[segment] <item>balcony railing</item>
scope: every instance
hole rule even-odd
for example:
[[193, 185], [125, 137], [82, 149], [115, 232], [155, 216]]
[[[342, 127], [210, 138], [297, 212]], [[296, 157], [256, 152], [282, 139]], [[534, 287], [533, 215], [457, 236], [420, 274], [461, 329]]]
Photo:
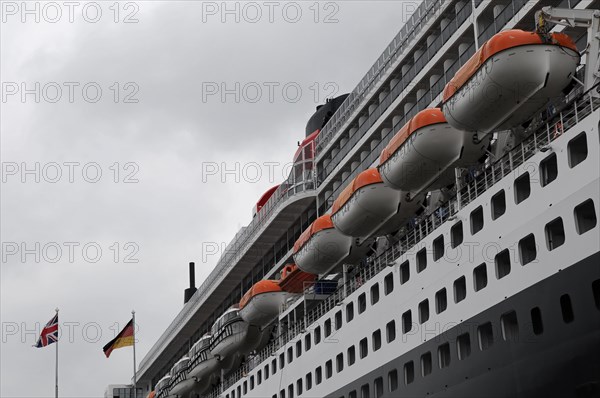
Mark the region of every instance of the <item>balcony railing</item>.
[[322, 129], [317, 141], [317, 153], [320, 153], [336, 134], [346, 121], [362, 102], [366, 95], [388, 70], [394, 62], [401, 54], [403, 47], [405, 46], [420, 33], [424, 24], [435, 15], [436, 11], [442, 8], [444, 0], [424, 0], [419, 7], [388, 46], [356, 87]]
[[[360, 268], [346, 278], [347, 282], [338, 288], [335, 292], [306, 314], [305, 318], [289, 325], [279, 336], [236, 371], [230, 375], [206, 397], [217, 398], [227, 389], [249, 374], [252, 369], [264, 362], [298, 335], [305, 333], [307, 328], [335, 307], [349, 295], [390, 265], [394, 265], [401, 255], [413, 249], [423, 240], [462, 209], [520, 166], [546, 146], [600, 107], [600, 99], [592, 97], [589, 93], [585, 93], [567, 105], [548, 120], [534, 123], [531, 135], [491, 165], [483, 165], [474, 171], [474, 178], [458, 187], [457, 194], [434, 211], [413, 220], [406, 228], [402, 237], [380, 256], [368, 258], [364, 267]], [[541, 115], [533, 120], [543, 120], [544, 116]]]
[[[403, 76], [387, 94], [384, 98], [380, 100], [377, 106], [364, 122], [359, 126], [357, 131], [331, 160], [326, 166], [320, 168], [318, 177], [319, 181], [323, 181], [334, 169], [364, 135], [389, 108], [389, 107], [405, 89], [410, 88], [414, 83], [414, 78], [424, 69], [427, 64], [439, 51], [442, 47], [468, 18], [472, 12], [471, 3], [465, 3], [452, 22], [450, 22], [436, 39], [431, 43]], [[402, 120], [406, 120], [406, 116]]]

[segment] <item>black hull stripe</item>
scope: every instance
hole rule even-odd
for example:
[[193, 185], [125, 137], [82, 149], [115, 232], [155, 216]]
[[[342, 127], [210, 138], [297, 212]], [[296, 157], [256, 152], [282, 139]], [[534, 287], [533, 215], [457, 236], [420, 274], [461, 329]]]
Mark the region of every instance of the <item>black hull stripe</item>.
[[[333, 398], [348, 397], [351, 391], [356, 391], [357, 397], [361, 397], [361, 387], [368, 383], [371, 397], [377, 397], [373, 382], [380, 376], [383, 380], [383, 397], [520, 397], [524, 398], [539, 397], [572, 397], [583, 398], [600, 397], [600, 310], [596, 307], [592, 286], [593, 281], [600, 279], [600, 252], [599, 252], [509, 298], [499, 304], [456, 326], [409, 352], [367, 374], [329, 395]], [[518, 323], [518, 334], [514, 340], [505, 341], [502, 335], [501, 316], [512, 311], [516, 312]], [[479, 350], [477, 327], [491, 321], [493, 333], [493, 344], [486, 350]], [[470, 334], [471, 355], [462, 360], [458, 360], [456, 338], [466, 332]], [[560, 297], [566, 293], [570, 296], [575, 320], [567, 324], [563, 319]], [[451, 360], [449, 366], [441, 369], [438, 364], [438, 347], [446, 342], [450, 344]], [[533, 332], [531, 310], [534, 306], [540, 308], [543, 322], [543, 332], [537, 335]], [[425, 377], [421, 375], [421, 355], [431, 351], [432, 372]], [[414, 381], [407, 386], [404, 382], [404, 364], [410, 361], [414, 362]], [[398, 388], [390, 393], [388, 373], [396, 368], [398, 376]], [[394, 344], [402, 344], [401, 333]], [[309, 390], [302, 396], [312, 397]], [[361, 365], [357, 362], [352, 367]]]

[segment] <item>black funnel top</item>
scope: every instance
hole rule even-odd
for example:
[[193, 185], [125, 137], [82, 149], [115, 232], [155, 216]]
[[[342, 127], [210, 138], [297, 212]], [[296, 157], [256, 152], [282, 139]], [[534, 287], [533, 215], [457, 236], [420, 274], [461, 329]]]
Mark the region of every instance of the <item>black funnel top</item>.
[[189, 275], [190, 287], [184, 290], [184, 304], [186, 304], [191, 298], [196, 291], [195, 284], [195, 263], [190, 261], [189, 266]]
[[332, 99], [328, 99], [325, 104], [317, 106], [317, 110], [311, 117], [308, 122], [306, 126], [306, 135], [307, 137], [311, 134], [316, 130], [322, 129], [323, 127], [335, 112], [341, 105], [348, 95], [349, 94], [344, 94]]

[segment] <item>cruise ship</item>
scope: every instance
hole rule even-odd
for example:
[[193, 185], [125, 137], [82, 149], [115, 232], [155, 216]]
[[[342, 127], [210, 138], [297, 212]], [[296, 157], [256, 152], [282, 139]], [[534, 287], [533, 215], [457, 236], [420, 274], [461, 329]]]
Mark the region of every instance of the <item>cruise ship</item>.
[[518, 0], [481, 1], [424, 0], [352, 92], [326, 101], [308, 121], [288, 178], [256, 200], [252, 222], [241, 229], [206, 280], [196, 290], [192, 262], [184, 307], [139, 364], [135, 384], [149, 398], [333, 397], [338, 398], [423, 397], [600, 397], [600, 389], [600, 93], [600, 1]]

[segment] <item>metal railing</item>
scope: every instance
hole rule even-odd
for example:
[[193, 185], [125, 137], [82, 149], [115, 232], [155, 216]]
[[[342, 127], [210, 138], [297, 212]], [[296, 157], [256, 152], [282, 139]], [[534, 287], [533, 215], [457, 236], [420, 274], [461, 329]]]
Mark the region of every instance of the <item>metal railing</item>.
[[[402, 92], [414, 85], [414, 79], [425, 67], [430, 60], [434, 57], [472, 13], [471, 3], [465, 3], [455, 17], [441, 33], [423, 52], [420, 56], [411, 66], [408, 70], [382, 99], [378, 99], [378, 103], [375, 109], [371, 112], [364, 122], [359, 125], [358, 129], [340, 149], [338, 153], [332, 157], [328, 164], [318, 170], [318, 181], [321, 182], [327, 177], [365, 134], [389, 108]], [[416, 112], [412, 112], [414, 108], [405, 114], [402, 120], [407, 120], [407, 116], [413, 117]], [[427, 95], [420, 98], [422, 103]]]
[[589, 93], [584, 93], [550, 118], [544, 121], [542, 116], [536, 119], [543, 121], [532, 123], [530, 136], [490, 165], [482, 165], [474, 170], [472, 180], [457, 188], [456, 195], [432, 212], [417, 218], [405, 227], [405, 233], [381, 255], [368, 258], [364, 267], [360, 268], [346, 278], [347, 282], [305, 315], [305, 318], [289, 325], [270, 343], [239, 369], [231, 374], [206, 397], [215, 398], [248, 374], [257, 365], [263, 362], [300, 334], [305, 333], [307, 328], [344, 300], [347, 296], [355, 291], [387, 267], [394, 264], [399, 257], [413, 248], [450, 218], [528, 160], [551, 142], [559, 137], [594, 111], [600, 109], [600, 99], [592, 97]]
[[377, 83], [381, 80], [381, 76], [387, 72], [393, 63], [401, 54], [403, 48], [420, 33], [424, 24], [434, 16], [437, 10], [441, 9], [444, 4], [444, 0], [424, 0], [419, 7], [387, 47], [362, 79], [323, 128], [316, 140], [316, 147], [317, 153], [320, 153], [336, 134], [346, 121], [362, 102], [367, 94], [372, 88]]

